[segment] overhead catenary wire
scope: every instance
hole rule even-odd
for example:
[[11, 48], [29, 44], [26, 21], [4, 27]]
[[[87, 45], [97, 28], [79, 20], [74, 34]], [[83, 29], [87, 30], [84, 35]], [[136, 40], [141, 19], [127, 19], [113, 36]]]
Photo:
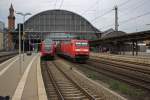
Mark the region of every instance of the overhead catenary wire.
[[[126, 1], [117, 5], [118, 4], [115, 4], [119, 7], [121, 7], [127, 4], [131, 1], [133, 0], [126, 0]], [[117, 2], [116, 0], [114, 1]]]
[[[142, 2], [144, 0], [136, 0], [136, 2], [131, 2], [135, 0], [130, 0], [130, 4], [129, 2], [121, 5], [120, 7], [119, 5], [120, 11], [129, 9], [133, 9], [131, 8], [134, 7]], [[127, 6], [123, 6], [127, 4], [129, 3], [129, 5]], [[134, 6], [132, 6], [133, 4], [131, 3], [134, 3]], [[130, 8], [130, 6], [131, 6], [131, 7]], [[124, 9], [123, 10], [123, 8], [124, 8]]]
[[54, 5], [56, 9], [57, 0], [55, 0], [55, 5]]
[[114, 26], [114, 24], [110, 24], [101, 28], [110, 28], [108, 27]]
[[150, 14], [150, 12], [146, 12], [146, 13], [133, 17], [126, 20], [120, 21], [120, 24], [127, 23], [127, 22], [135, 20], [144, 16], [146, 16]]
[[137, 31], [138, 27], [145, 27], [145, 24], [141, 25], [131, 26], [127, 28], [123, 27], [125, 28], [120, 28], [123, 29], [133, 29], [135, 26]]
[[[98, 0], [93, 4], [86, 10], [81, 14], [84, 14], [89, 11], [89, 9], [93, 8], [93, 5], [95, 8], [95, 4], [98, 4], [99, 0]], [[130, 1], [132, 0], [128, 0], [118, 5], [119, 6], [123, 6], [129, 2]]]
[[[124, 27], [119, 28], [122, 30], [132, 30], [138, 32], [136, 31], [140, 31], [149, 30], [144, 23], [144, 25], [140, 24], [142, 25], [132, 25]], [[124, 23], [124, 25], [125, 25], [125, 24]]]
[[[112, 12], [114, 10], [112, 9], [111, 9], [107, 11], [101, 15], [96, 17], [90, 21], [92, 22], [102, 17], [103, 16], [108, 14]], [[130, 3], [128, 2], [132, 0], [128, 0], [118, 5], [120, 8], [120, 6], [124, 6], [125, 4]]]
[[[134, 11], [137, 10], [142, 7], [145, 3], [149, 1], [146, 1], [139, 3], [139, 5], [136, 4], [137, 6], [133, 6], [133, 8], [132, 9], [130, 7], [125, 10], [125, 11], [128, 11], [125, 13], [122, 10], [119, 10], [119, 12], [121, 15], [128, 15], [129, 13], [131, 13], [131, 10], [134, 10]], [[128, 9], [131, 9], [131, 10], [128, 10]]]
[[112, 13], [112, 9], [108, 11], [99, 16], [98, 16], [91, 20], [91, 22], [93, 22], [99, 18], [105, 15], [110, 13], [111, 11]]
[[[144, 13], [144, 14], [131, 18], [130, 18], [126, 20], [118, 22], [122, 24], [130, 21], [141, 17], [146, 15], [150, 13]], [[129, 3], [129, 1], [131, 0], [127, 0], [126, 2], [119, 4], [119, 6], [125, 6], [123, 5]], [[145, 2], [143, 3], [142, 3], [138, 6], [133, 8], [135, 8], [136, 9], [141, 7]], [[107, 26], [104, 27], [109, 27], [114, 25], [115, 24], [111, 24]], [[98, 18], [97, 17], [97, 19], [98, 19]]]
[[99, 0], [98, 0], [93, 4], [86, 10], [82, 13], [80, 14], [82, 15], [89, 11], [89, 9], [93, 8], [93, 5], [95, 8], [95, 4], [98, 4]]
[[125, 6], [127, 4], [131, 1], [133, 0], [128, 0], [124, 2], [117, 5], [119, 7]]
[[[139, 18], [146, 16], [150, 14], [150, 12], [146, 12], [146, 13], [133, 17], [119, 22], [120, 25], [124, 24], [128, 22], [133, 21]], [[103, 27], [101, 28], [107, 28], [114, 25], [115, 24], [111, 24]]]
[[59, 8], [60, 10], [63, 5], [64, 0], [62, 0]]

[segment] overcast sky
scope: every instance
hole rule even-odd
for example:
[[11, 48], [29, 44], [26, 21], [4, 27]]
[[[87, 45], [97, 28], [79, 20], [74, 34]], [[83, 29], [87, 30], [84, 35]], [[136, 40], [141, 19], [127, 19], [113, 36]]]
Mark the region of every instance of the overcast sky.
[[[115, 5], [118, 5], [119, 28], [119, 30], [127, 32], [133, 32], [146, 30], [150, 29], [150, 0], [0, 0], [0, 21], [2, 21], [4, 22], [6, 27], [7, 27], [7, 19], [9, 12], [9, 8], [12, 2], [14, 8], [16, 11], [20, 11], [25, 13], [29, 12], [33, 14], [31, 15], [34, 15], [41, 12], [46, 10], [57, 9], [62, 9], [72, 11], [82, 16], [92, 23], [94, 26], [102, 31], [104, 31], [110, 28], [114, 28], [114, 16], [115, 12], [113, 9]], [[17, 15], [16, 16], [16, 23], [20, 23], [23, 21], [21, 16]], [[30, 16], [26, 17], [26, 21], [27, 19], [32, 16]]]

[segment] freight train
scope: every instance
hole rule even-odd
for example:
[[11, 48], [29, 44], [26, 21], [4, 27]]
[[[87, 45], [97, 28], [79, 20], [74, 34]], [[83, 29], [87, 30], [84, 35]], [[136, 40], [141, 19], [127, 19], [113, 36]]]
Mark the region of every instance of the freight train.
[[48, 59], [54, 59], [56, 52], [56, 46], [54, 41], [50, 39], [45, 39], [45, 40], [41, 42], [40, 47], [40, 54], [42, 59], [45, 59], [43, 58]]
[[74, 61], [75, 62], [85, 62], [89, 57], [89, 47], [88, 40], [81, 40], [73, 39], [69, 41], [61, 42], [58, 44], [57, 43], [56, 51], [58, 55], [68, 58]]

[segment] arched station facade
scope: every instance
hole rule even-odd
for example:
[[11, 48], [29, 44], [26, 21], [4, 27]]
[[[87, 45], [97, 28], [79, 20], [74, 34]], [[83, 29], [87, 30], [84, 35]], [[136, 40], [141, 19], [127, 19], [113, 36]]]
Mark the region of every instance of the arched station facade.
[[69, 11], [63, 10], [49, 10], [37, 14], [28, 19], [24, 24], [26, 41], [26, 45], [28, 45], [30, 43], [39, 43], [40, 41], [46, 39], [44, 38], [49, 38], [57, 42], [62, 41], [70, 40], [72, 38], [86, 39], [90, 40], [97, 39], [99, 35], [100, 31], [93, 26], [90, 22], [81, 16], [75, 13]]

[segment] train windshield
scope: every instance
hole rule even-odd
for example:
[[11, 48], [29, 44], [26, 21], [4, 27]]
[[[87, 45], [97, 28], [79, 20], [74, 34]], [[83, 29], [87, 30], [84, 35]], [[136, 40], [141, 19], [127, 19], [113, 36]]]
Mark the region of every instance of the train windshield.
[[45, 46], [45, 50], [48, 51], [52, 50], [51, 49], [52, 43], [53, 43], [51, 39], [45, 39], [44, 42]]
[[45, 50], [50, 51], [51, 49], [51, 44], [49, 43], [45, 43]]
[[51, 44], [52, 42], [52, 40], [50, 39], [45, 39], [44, 42], [48, 44]]
[[88, 43], [86, 42], [76, 42], [76, 46], [88, 46]]

